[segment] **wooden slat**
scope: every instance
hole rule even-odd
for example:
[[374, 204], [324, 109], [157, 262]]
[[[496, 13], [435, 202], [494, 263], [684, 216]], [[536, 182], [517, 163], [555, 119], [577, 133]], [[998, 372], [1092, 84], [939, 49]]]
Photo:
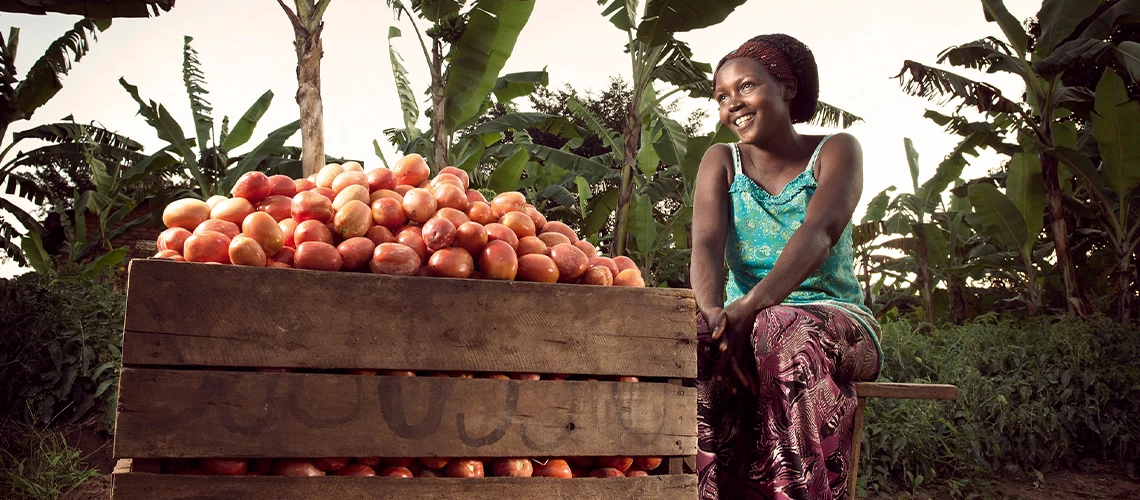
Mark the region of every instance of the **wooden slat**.
[[344, 368], [620, 375], [695, 378], [695, 303], [691, 290], [611, 287], [413, 277], [211, 265], [135, 259], [130, 266], [123, 358], [124, 365], [326, 368]]
[[696, 390], [663, 383], [536, 381], [204, 371], [124, 368], [122, 375], [114, 456], [124, 458], [207, 457], [285, 457], [552, 456], [671, 456], [696, 454]]
[[697, 478], [693, 475], [666, 475], [635, 478], [587, 478], [565, 479], [543, 478], [479, 478], [475, 479], [356, 477], [222, 477], [145, 474], [118, 474], [114, 480], [113, 500], [205, 500], [209, 499], [276, 500], [301, 500], [367, 498], [373, 500], [454, 499], [475, 500], [501, 500], [532, 499], [555, 500], [601, 500], [624, 499], [655, 500], [689, 500], [697, 497]]
[[911, 384], [867, 382], [858, 382], [855, 384], [857, 396], [865, 398], [923, 399], [936, 400], [956, 400], [958, 396], [958, 388], [952, 385], [936, 384]]

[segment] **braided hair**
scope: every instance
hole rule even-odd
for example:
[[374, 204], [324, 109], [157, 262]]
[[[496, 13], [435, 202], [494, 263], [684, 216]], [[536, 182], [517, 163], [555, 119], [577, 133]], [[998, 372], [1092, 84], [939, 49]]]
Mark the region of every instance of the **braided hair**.
[[739, 57], [748, 57], [757, 61], [777, 79], [783, 81], [795, 78], [797, 84], [797, 91], [789, 106], [789, 112], [792, 123], [808, 122], [815, 114], [819, 93], [818, 68], [812, 52], [805, 44], [787, 34], [768, 34], [754, 37], [723, 57], [717, 65], [713, 75], [714, 82], [719, 69], [726, 61]]

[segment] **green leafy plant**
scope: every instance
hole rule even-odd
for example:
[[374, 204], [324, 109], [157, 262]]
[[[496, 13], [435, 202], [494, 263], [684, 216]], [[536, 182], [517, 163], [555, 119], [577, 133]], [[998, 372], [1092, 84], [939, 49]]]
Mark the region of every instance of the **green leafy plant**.
[[98, 471], [88, 467], [83, 462], [80, 450], [69, 445], [61, 433], [39, 428], [33, 425], [3, 419], [0, 424], [0, 492], [7, 498], [23, 500], [58, 500], [84, 482], [101, 475]]
[[99, 418], [107, 429], [113, 428], [116, 385], [121, 357], [121, 341], [125, 300], [106, 279], [89, 279], [73, 273], [64, 272], [59, 274], [28, 273], [15, 278], [0, 280], [0, 324], [5, 325], [6, 333], [0, 337], [0, 379], [6, 382], [0, 390], [0, 418], [9, 418], [42, 426], [62, 421], [77, 421], [94, 416]]

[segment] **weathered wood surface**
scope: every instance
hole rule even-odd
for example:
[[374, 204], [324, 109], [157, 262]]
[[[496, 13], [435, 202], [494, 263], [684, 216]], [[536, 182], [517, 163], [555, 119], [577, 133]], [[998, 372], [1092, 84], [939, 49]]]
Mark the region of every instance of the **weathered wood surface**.
[[122, 458], [231, 457], [506, 456], [675, 456], [696, 454], [696, 389], [663, 383], [536, 381], [238, 372], [125, 368], [122, 373], [114, 456]]
[[856, 382], [856, 394], [862, 398], [924, 399], [933, 400], [956, 400], [958, 396], [958, 388], [952, 385], [936, 384], [915, 384], [893, 383], [863, 382]]
[[114, 475], [113, 500], [285, 500], [348, 499], [367, 498], [373, 500], [503, 500], [526, 499], [557, 500], [602, 500], [625, 499], [654, 500], [689, 500], [697, 497], [697, 480], [695, 475], [664, 475], [636, 478], [584, 478], [566, 479], [544, 478], [487, 478], [465, 479], [441, 478], [331, 477], [229, 477], [144, 474], [129, 473]]
[[694, 378], [696, 374], [695, 303], [691, 290], [612, 287], [392, 276], [183, 263], [153, 260], [134, 260], [130, 268], [123, 356], [124, 365], [393, 369], [494, 372], [559, 373]]

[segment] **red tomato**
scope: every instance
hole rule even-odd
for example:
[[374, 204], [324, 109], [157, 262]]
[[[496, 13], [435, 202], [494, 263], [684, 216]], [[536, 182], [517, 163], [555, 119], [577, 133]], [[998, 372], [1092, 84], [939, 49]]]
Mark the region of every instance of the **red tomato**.
[[204, 474], [209, 475], [217, 475], [238, 476], [246, 473], [249, 465], [248, 460], [243, 458], [204, 458], [200, 460], [200, 467]]

